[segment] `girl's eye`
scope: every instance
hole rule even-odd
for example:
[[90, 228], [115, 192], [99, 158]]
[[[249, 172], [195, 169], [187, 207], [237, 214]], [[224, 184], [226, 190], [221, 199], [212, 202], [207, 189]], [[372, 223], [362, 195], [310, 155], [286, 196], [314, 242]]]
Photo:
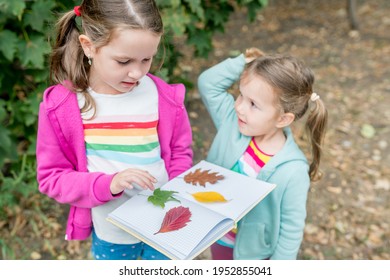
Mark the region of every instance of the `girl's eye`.
[[[131, 61], [131, 60], [122, 61], [118, 60], [118, 62], [117, 60], [118, 64], [122, 65], [126, 65], [132, 62]], [[143, 59], [142, 62], [145, 63], [149, 62], [151, 59], [152, 58], [145, 58], [147, 59]]]
[[258, 108], [256, 104], [255, 103], [251, 101], [251, 107], [252, 107], [257, 109]]
[[125, 65], [129, 63], [131, 61], [129, 60], [125, 61], [118, 61], [117, 60], [118, 64]]

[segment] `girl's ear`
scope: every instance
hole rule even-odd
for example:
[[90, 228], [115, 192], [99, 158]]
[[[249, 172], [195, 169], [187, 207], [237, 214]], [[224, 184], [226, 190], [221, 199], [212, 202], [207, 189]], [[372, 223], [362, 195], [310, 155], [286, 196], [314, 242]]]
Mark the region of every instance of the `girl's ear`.
[[83, 49], [84, 53], [87, 57], [93, 57], [94, 51], [95, 53], [95, 48], [90, 38], [87, 36], [83, 34], [79, 36], [79, 41]]
[[283, 113], [280, 117], [276, 125], [279, 128], [287, 127], [288, 126], [294, 121], [295, 117], [296, 116], [292, 113]]

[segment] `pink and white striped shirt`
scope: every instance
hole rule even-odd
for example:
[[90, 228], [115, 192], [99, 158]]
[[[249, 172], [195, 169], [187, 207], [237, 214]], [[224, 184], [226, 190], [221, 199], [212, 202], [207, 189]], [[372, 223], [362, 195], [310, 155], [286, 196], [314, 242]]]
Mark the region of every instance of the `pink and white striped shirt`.
[[[244, 153], [233, 167], [232, 170], [250, 177], [256, 178], [262, 168], [273, 156], [262, 152], [255, 142], [253, 137]], [[218, 244], [232, 248], [234, 247], [235, 239], [237, 231], [238, 230], [234, 229], [226, 234], [221, 239], [217, 241]]]

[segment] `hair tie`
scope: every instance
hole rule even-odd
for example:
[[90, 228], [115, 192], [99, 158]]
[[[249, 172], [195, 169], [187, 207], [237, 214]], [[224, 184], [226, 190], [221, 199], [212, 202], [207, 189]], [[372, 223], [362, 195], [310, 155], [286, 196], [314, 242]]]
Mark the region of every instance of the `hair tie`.
[[317, 93], [313, 92], [311, 95], [310, 99], [313, 103], [314, 102], [319, 99], [320, 99], [320, 97]]
[[80, 6], [75, 6], [74, 8], [74, 12], [76, 15], [76, 16], [80, 17], [81, 15]]

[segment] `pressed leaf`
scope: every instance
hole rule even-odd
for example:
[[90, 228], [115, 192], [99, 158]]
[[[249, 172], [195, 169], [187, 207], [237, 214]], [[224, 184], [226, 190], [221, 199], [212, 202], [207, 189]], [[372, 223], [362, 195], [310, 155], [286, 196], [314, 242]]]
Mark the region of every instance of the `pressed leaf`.
[[165, 207], [165, 203], [169, 201], [175, 201], [180, 202], [180, 200], [179, 200], [174, 197], [173, 198], [173, 194], [178, 193], [175, 191], [168, 191], [157, 188], [157, 189], [154, 190], [153, 195], [152, 195], [148, 197], [148, 201], [152, 203], [156, 206], [159, 206], [163, 208]]
[[188, 207], [179, 206], [177, 207], [171, 208], [165, 215], [159, 231], [153, 234], [170, 232], [173, 231], [178, 230], [186, 226], [188, 222], [190, 222], [191, 215], [192, 215]]
[[218, 175], [218, 173], [216, 172], [210, 173], [210, 170], [202, 170], [199, 168], [192, 172], [191, 172], [184, 176], [184, 181], [193, 185], [197, 185], [198, 184], [204, 187], [206, 183], [214, 184], [219, 180], [225, 179], [223, 175]]
[[227, 201], [223, 195], [217, 192], [213, 191], [210, 191], [206, 192], [198, 192], [190, 194], [197, 200], [197, 201], [205, 203], [222, 202], [227, 202]]

